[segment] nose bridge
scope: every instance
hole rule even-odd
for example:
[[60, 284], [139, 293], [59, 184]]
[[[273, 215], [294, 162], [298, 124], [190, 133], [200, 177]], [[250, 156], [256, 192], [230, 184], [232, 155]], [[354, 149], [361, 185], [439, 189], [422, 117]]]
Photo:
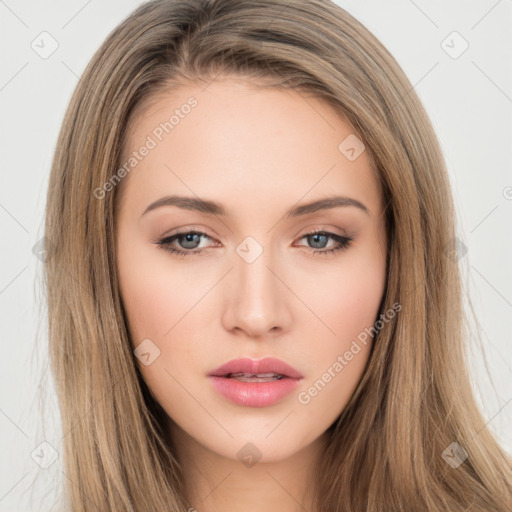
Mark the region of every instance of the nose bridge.
[[229, 329], [237, 327], [245, 331], [252, 336], [262, 336], [276, 328], [281, 329], [286, 328], [289, 320], [289, 314], [286, 302], [286, 288], [275, 275], [276, 264], [274, 254], [270, 248], [266, 248], [253, 237], [247, 237], [237, 246], [234, 261], [234, 292], [229, 301]]

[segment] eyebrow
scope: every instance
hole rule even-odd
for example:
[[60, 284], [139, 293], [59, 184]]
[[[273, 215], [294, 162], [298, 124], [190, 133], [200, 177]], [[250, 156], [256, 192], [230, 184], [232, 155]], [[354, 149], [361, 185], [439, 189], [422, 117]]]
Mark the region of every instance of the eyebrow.
[[[145, 210], [141, 216], [155, 209], [166, 206], [174, 206], [183, 209], [195, 211], [211, 215], [228, 216], [227, 210], [220, 204], [210, 200], [191, 197], [173, 195], [163, 197], [151, 203]], [[369, 214], [368, 208], [358, 200], [344, 196], [332, 196], [301, 205], [290, 208], [285, 214], [285, 218], [302, 216], [322, 210], [330, 209], [338, 207], [355, 207]]]

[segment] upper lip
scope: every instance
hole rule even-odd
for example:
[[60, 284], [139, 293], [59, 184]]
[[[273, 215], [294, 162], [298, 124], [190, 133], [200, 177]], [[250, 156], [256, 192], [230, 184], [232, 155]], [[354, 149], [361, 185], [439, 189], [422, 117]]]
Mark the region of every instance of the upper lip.
[[302, 378], [303, 376], [299, 371], [283, 361], [272, 357], [267, 357], [262, 359], [256, 360], [249, 358], [234, 359], [222, 365], [209, 373], [210, 376], [225, 376], [232, 373], [245, 373], [257, 375], [257, 374], [272, 373], [280, 374], [292, 378]]

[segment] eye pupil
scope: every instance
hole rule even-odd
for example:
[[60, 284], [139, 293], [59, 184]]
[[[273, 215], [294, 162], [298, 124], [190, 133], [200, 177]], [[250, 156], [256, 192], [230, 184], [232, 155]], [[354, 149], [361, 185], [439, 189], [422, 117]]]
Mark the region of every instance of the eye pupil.
[[[179, 237], [181, 243], [182, 238], [186, 240], [185, 246], [184, 244], [183, 247], [189, 249], [193, 249], [197, 247], [197, 246], [200, 242], [200, 237], [198, 234], [194, 233], [188, 233]], [[189, 246], [188, 243], [192, 243]]]
[[[326, 242], [327, 237], [328, 238], [325, 234], [321, 234], [317, 233], [310, 236], [314, 240], [313, 244], [318, 243], [319, 240], [317, 239], [322, 238], [325, 239], [322, 241]], [[323, 248], [325, 247], [325, 243], [323, 244], [320, 245], [322, 246], [315, 246], [315, 248]]]

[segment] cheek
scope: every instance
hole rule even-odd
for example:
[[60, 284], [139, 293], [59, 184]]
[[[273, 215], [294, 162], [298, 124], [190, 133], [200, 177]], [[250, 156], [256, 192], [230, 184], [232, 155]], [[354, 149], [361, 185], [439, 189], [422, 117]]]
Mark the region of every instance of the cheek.
[[123, 249], [123, 243], [119, 243], [120, 250], [118, 262], [121, 296], [128, 320], [132, 341], [135, 346], [146, 338], [157, 340], [163, 340], [167, 335], [172, 337], [172, 331], [180, 322], [187, 321], [183, 318], [206, 293], [208, 289], [208, 281], [203, 279], [196, 273], [181, 271], [178, 263], [170, 266], [169, 260], [171, 256], [163, 250], [151, 245], [140, 247], [132, 247], [130, 251]]
[[373, 244], [367, 248], [361, 246], [358, 251], [348, 252], [332, 263], [323, 266], [320, 273], [318, 263], [316, 271], [304, 272], [301, 285], [297, 293], [316, 318], [317, 335], [322, 341], [321, 345], [315, 344], [315, 350], [330, 356], [337, 351], [345, 350], [358, 335], [375, 323], [385, 287], [386, 267], [385, 255]]
[[[200, 299], [207, 293], [209, 281], [188, 272], [180, 272], [179, 264], [170, 265], [168, 253], [149, 244], [134, 244], [130, 247], [120, 235], [118, 258], [119, 283], [122, 300], [126, 315], [133, 350], [143, 342], [151, 354], [150, 365], [143, 364], [142, 360], [135, 360], [144, 380], [154, 398], [168, 413], [190, 409], [190, 397], [182, 391], [179, 383], [185, 383], [188, 390], [187, 375], [190, 364], [198, 359], [198, 350], [194, 350], [192, 326], [198, 326], [201, 304]], [[191, 416], [197, 415], [198, 410], [188, 411]], [[148, 345], [147, 339], [152, 340]]]
[[379, 308], [384, 290], [386, 266], [385, 255], [374, 245], [366, 250], [346, 254], [336, 265], [306, 281], [301, 290], [301, 296], [321, 322], [315, 319], [316, 329], [310, 328], [309, 333], [317, 332], [304, 348], [308, 355], [308, 372], [297, 400], [310, 412], [314, 411], [322, 416], [327, 415], [324, 419], [332, 422], [343, 409], [356, 387], [363, 373], [370, 353], [372, 340], [371, 334], [379, 313]]

